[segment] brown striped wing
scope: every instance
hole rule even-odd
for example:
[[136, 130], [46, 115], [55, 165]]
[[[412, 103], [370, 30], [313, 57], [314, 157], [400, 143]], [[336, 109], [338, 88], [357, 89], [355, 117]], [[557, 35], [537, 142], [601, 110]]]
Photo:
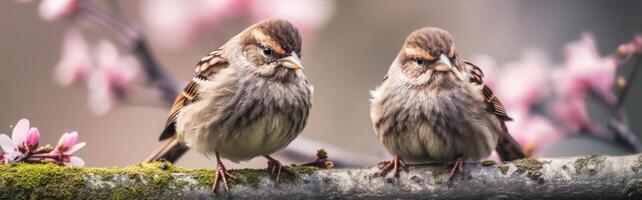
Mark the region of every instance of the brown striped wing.
[[165, 128], [160, 137], [160, 141], [173, 136], [175, 133], [175, 122], [178, 115], [183, 107], [199, 100], [199, 96], [198, 91], [199, 85], [211, 80], [209, 79], [221, 70], [229, 66], [229, 63], [225, 57], [222, 47], [216, 50], [203, 57], [196, 66], [194, 78], [190, 81], [180, 94], [178, 94], [170, 110], [170, 113], [166, 122]]
[[500, 119], [504, 121], [511, 121], [512, 119], [507, 114], [505, 109], [503, 105], [493, 92], [488, 86], [484, 84], [483, 79], [484, 75], [480, 68], [475, 65], [471, 62], [465, 61], [465, 68], [469, 73], [471, 75], [470, 80], [472, 83], [477, 84], [482, 86], [482, 91], [481, 91], [485, 98], [485, 101], [487, 105], [487, 110], [495, 114]]

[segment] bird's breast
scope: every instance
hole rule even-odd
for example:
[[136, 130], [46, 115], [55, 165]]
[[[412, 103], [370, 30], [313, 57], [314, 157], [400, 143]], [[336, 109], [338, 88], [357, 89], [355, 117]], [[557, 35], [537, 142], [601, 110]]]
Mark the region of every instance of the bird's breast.
[[249, 79], [235, 82], [217, 89], [216, 93], [193, 104], [186, 106], [179, 116], [178, 122], [183, 122], [179, 126], [187, 144], [192, 146], [198, 151], [207, 155], [213, 155], [216, 151], [223, 157], [235, 161], [247, 160], [257, 156], [270, 154], [286, 146], [301, 132], [307, 120], [310, 107], [311, 90], [304, 84], [280, 84], [257, 79]]
[[397, 154], [411, 161], [450, 161], [460, 157], [469, 160], [478, 160], [487, 157], [495, 147], [497, 138], [487, 123], [487, 115], [480, 103], [470, 96], [466, 90], [443, 91], [436, 93], [413, 91], [408, 91], [404, 93], [395, 93], [399, 96], [389, 96], [383, 104], [383, 116], [376, 122], [375, 126], [378, 130], [380, 139], [393, 154]]

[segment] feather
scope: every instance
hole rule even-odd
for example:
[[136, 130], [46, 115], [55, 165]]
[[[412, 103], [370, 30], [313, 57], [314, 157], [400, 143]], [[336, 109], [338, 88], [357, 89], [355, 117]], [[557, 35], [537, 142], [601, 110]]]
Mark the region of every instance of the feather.
[[488, 86], [484, 84], [483, 79], [484, 75], [480, 68], [470, 62], [464, 61], [466, 68], [471, 76], [470, 81], [475, 84], [482, 86], [482, 93], [485, 99], [486, 105], [488, 111], [494, 113], [497, 117], [503, 121], [511, 121], [512, 119], [507, 114], [505, 109], [503, 105], [493, 92]]
[[221, 70], [229, 66], [229, 61], [224, 57], [223, 48], [221, 47], [205, 56], [200, 60], [195, 69], [195, 76], [187, 85], [183, 90], [176, 98], [170, 110], [166, 123], [165, 128], [160, 136], [159, 140], [164, 140], [173, 136], [176, 134], [175, 127], [176, 119], [182, 108], [185, 106], [198, 101], [199, 97], [198, 91], [199, 85], [211, 80], [209, 79]]

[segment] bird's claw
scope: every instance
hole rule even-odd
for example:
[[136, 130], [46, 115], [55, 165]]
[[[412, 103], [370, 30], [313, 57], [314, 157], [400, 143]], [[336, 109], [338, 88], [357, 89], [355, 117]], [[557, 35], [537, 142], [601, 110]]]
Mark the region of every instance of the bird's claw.
[[408, 171], [407, 165], [403, 159], [399, 156], [395, 156], [392, 160], [382, 161], [378, 164], [379, 168], [381, 169], [380, 176], [385, 176], [388, 172], [393, 171], [394, 178], [399, 176], [399, 170], [401, 167], [404, 171]]
[[274, 159], [269, 159], [268, 162], [268, 168], [267, 168], [271, 173], [271, 177], [274, 178], [275, 183], [278, 184], [280, 179], [281, 173], [284, 172], [288, 173], [295, 176], [298, 175], [288, 167], [283, 165], [278, 161]]
[[218, 163], [217, 165], [214, 182], [212, 186], [212, 192], [217, 194], [217, 190], [216, 190], [218, 186], [220, 181], [222, 181], [224, 185], [224, 188], [226, 192], [230, 190], [229, 189], [228, 179], [236, 180], [237, 178], [228, 172], [225, 167], [222, 163]]

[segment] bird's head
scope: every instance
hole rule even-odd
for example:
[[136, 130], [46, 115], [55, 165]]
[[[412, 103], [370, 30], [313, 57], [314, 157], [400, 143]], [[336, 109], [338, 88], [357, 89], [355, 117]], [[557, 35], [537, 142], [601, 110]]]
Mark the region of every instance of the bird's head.
[[248, 63], [247, 68], [252, 72], [264, 77], [282, 79], [293, 78], [302, 73], [303, 66], [300, 60], [302, 41], [298, 29], [288, 21], [284, 20], [274, 20], [268, 19], [257, 23], [244, 31], [240, 37], [241, 54]]
[[426, 27], [415, 31], [408, 36], [393, 66], [398, 66], [400, 71], [403, 75], [408, 83], [415, 86], [428, 86], [429, 88], [444, 89], [448, 89], [458, 86], [461, 82], [462, 72], [462, 62], [457, 56], [452, 36], [444, 30], [438, 28]]

